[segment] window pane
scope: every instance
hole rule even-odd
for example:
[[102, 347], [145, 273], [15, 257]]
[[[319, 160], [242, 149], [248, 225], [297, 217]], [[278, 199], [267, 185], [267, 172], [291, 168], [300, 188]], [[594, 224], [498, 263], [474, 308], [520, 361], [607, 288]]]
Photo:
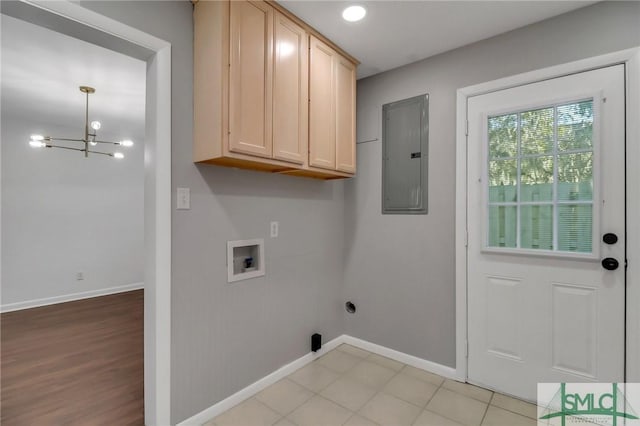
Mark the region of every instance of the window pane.
[[558, 231], [558, 250], [563, 251], [587, 253], [592, 253], [592, 212], [593, 208], [591, 204], [586, 205], [582, 204], [580, 205], [562, 205], [558, 207], [559, 216]]
[[577, 101], [526, 111], [510, 113], [488, 118], [488, 223], [488, 246], [583, 253], [592, 253], [594, 162], [595, 155], [593, 151], [594, 101]]
[[553, 250], [553, 207], [550, 205], [528, 205], [520, 207], [521, 217], [521, 248], [528, 249], [534, 249]]
[[521, 112], [521, 154], [525, 155], [549, 153], [553, 150], [554, 126], [554, 108], [547, 108], [537, 110]]
[[560, 201], [573, 200], [593, 200], [593, 152], [586, 153], [558, 155], [558, 198]]
[[489, 117], [488, 122], [489, 150], [489, 158], [504, 158], [515, 157], [517, 153], [517, 114], [510, 114], [494, 117]]
[[521, 201], [551, 201], [553, 198], [553, 157], [549, 156], [543, 157], [527, 158], [521, 160], [521, 197]]
[[513, 202], [517, 201], [517, 188], [516, 184], [517, 174], [517, 160], [502, 160], [498, 161], [489, 161], [489, 202]]
[[583, 149], [591, 149], [593, 145], [592, 143], [593, 125], [593, 100], [563, 105], [557, 107], [557, 113], [558, 149], [561, 151]]
[[489, 206], [489, 224], [488, 247], [506, 247], [515, 248], [517, 243], [517, 208], [514, 206]]

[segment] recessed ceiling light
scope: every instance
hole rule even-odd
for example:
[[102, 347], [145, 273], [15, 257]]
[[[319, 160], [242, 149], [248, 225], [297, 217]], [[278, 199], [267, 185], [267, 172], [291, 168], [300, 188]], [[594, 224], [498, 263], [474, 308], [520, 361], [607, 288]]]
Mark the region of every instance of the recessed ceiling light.
[[363, 6], [355, 5], [354, 6], [350, 6], [343, 10], [342, 15], [343, 19], [350, 22], [355, 22], [360, 20], [364, 18], [366, 14], [366, 10]]

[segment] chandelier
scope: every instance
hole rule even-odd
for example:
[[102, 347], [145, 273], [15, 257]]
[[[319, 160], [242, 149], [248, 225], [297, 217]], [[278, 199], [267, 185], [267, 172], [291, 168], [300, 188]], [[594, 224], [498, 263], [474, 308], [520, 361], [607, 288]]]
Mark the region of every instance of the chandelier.
[[[89, 95], [95, 93], [95, 88], [86, 86], [80, 86], [79, 90], [86, 94], [85, 124], [84, 129], [84, 136], [82, 139], [64, 138], [60, 138], [49, 136], [37, 135], [31, 135], [30, 145], [35, 148], [59, 148], [69, 150], [84, 152], [84, 157], [88, 157], [90, 153], [104, 155], [119, 159], [125, 158], [123, 154], [117, 151], [113, 152], [107, 152], [91, 150], [90, 147], [96, 147], [98, 144], [129, 147], [133, 146], [133, 142], [128, 139], [117, 142], [107, 141], [97, 139], [97, 132], [101, 127], [100, 121], [93, 121], [89, 124]], [[60, 145], [55, 145], [54, 142], [62, 142], [81, 143], [80, 147], [76, 147]]]

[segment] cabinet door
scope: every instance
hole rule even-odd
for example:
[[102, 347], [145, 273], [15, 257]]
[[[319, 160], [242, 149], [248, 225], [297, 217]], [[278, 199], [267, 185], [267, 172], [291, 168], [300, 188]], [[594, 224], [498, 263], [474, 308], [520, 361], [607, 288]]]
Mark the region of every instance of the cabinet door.
[[334, 70], [337, 53], [315, 37], [310, 36], [310, 76], [309, 89], [310, 93], [309, 112], [309, 162], [310, 166], [334, 170], [336, 165], [335, 146], [336, 139], [335, 88], [335, 75]]
[[242, 1], [230, 1], [230, 70], [229, 79], [230, 83], [229, 94], [229, 151], [267, 157], [272, 157], [272, 82], [273, 38], [273, 8], [264, 2]]
[[280, 13], [276, 11], [274, 32], [275, 36], [275, 51], [273, 77], [273, 157], [282, 160], [302, 164], [306, 162], [308, 151], [308, 37], [305, 30]]
[[355, 155], [355, 135], [356, 79], [356, 69], [354, 64], [342, 57], [338, 57], [336, 63], [336, 165], [337, 170], [350, 173], [354, 173], [356, 168]]

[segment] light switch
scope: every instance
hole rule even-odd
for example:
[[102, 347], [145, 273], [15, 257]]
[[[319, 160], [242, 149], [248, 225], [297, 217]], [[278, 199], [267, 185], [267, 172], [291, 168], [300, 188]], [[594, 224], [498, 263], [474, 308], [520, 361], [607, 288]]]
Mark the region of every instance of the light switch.
[[270, 236], [273, 238], [278, 237], [279, 227], [279, 222], [275, 221], [270, 223]]
[[190, 209], [190, 188], [177, 188], [177, 209], [180, 210], [186, 210]]

